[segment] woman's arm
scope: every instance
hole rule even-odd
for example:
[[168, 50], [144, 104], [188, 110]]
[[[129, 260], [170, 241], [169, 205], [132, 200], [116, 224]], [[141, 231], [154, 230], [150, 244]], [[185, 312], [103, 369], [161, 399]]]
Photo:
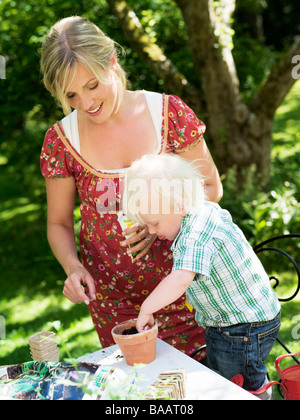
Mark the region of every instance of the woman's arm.
[[153, 291], [145, 300], [141, 306], [139, 315], [137, 320], [136, 327], [139, 332], [148, 329], [154, 325], [154, 321], [153, 314], [162, 308], [174, 302], [183, 295], [194, 278], [195, 273], [187, 270], [180, 269], [171, 272], [168, 276], [163, 279]]
[[218, 202], [220, 201], [223, 195], [223, 189], [221, 180], [218, 171], [208, 148], [204, 139], [202, 139], [197, 145], [185, 151], [179, 152], [178, 153], [180, 156], [191, 162], [196, 161], [195, 163], [199, 169], [199, 172], [203, 175], [205, 183], [205, 190], [207, 197], [209, 201]]
[[[74, 230], [74, 220], [73, 215], [75, 203], [75, 195], [76, 191], [74, 177], [62, 178], [46, 179], [47, 201], [48, 207], [47, 226], [48, 240], [51, 248], [55, 256], [68, 276], [65, 282], [63, 292], [66, 297], [73, 302], [84, 302], [89, 305], [90, 299], [95, 299], [95, 288], [93, 279], [78, 259]], [[84, 293], [82, 286], [87, 286], [88, 293]]]

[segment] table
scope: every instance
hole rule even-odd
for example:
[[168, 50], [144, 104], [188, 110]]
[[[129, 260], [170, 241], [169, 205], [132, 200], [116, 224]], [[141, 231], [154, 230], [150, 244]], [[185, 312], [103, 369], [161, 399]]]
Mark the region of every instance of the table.
[[[186, 372], [186, 400], [258, 400], [258, 398], [229, 381], [219, 375], [193, 359], [161, 340], [157, 338], [157, 350], [156, 359], [148, 365], [138, 368], [137, 373], [143, 378], [139, 385], [141, 390], [146, 390], [157, 378], [160, 373], [173, 369], [180, 369], [184, 368]], [[104, 367], [107, 366], [117, 368], [126, 375], [130, 375], [133, 371], [133, 367], [126, 364], [117, 345], [112, 346], [81, 357], [77, 359], [78, 361], [98, 364]]]

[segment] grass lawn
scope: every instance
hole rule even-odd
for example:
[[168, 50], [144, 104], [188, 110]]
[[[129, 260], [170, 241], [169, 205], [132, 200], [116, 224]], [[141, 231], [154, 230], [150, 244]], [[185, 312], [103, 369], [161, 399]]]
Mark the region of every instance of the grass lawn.
[[[52, 255], [46, 240], [46, 209], [40, 198], [34, 199], [28, 197], [21, 183], [16, 181], [15, 175], [7, 166], [3, 157], [0, 161], [0, 241], [1, 281], [0, 314], [5, 319], [5, 338], [0, 328], [0, 365], [20, 363], [31, 360], [27, 337], [41, 330], [49, 330], [56, 331], [60, 348], [60, 361], [69, 356], [76, 357], [99, 349], [100, 345], [87, 308], [84, 304], [73, 304], [63, 297], [62, 291], [65, 274]], [[272, 176], [282, 180], [284, 176], [279, 170], [286, 170], [292, 157], [300, 162], [300, 131], [298, 126], [300, 85], [300, 80], [294, 87], [277, 113], [274, 129], [274, 144], [272, 153], [273, 169]], [[296, 300], [282, 305], [283, 321], [280, 335], [292, 352], [299, 350], [299, 338], [295, 339], [300, 333], [300, 321], [296, 317], [299, 313], [300, 295]], [[286, 353], [276, 343], [268, 359], [268, 368], [271, 380], [278, 379], [274, 364], [276, 356]], [[282, 272], [286, 290], [293, 281], [290, 275]], [[294, 328], [294, 339], [291, 335]]]
[[37, 332], [43, 330], [55, 330], [51, 324], [60, 321], [60, 327], [57, 335], [59, 343], [63, 344], [60, 348], [60, 356], [62, 361], [65, 357], [77, 357], [88, 352], [97, 351], [100, 347], [98, 337], [95, 331], [86, 304], [73, 304], [62, 295], [62, 291], [65, 274], [53, 256], [47, 242], [46, 235], [46, 223], [45, 208], [26, 197], [21, 186], [16, 183], [13, 176], [6, 167], [0, 167], [0, 200], [1, 204], [0, 217], [1, 230], [0, 235], [1, 283], [0, 314], [5, 318], [5, 339], [0, 340], [0, 365], [13, 364], [31, 360], [27, 338]]

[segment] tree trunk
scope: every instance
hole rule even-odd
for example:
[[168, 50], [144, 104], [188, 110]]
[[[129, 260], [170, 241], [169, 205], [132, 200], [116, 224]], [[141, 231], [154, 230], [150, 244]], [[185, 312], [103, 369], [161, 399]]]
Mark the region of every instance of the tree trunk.
[[292, 77], [292, 58], [300, 49], [300, 39], [296, 40], [289, 50], [285, 53], [272, 70], [269, 76], [258, 90], [253, 99], [248, 105], [242, 102], [239, 87], [239, 82], [232, 54], [232, 40], [230, 34], [230, 20], [235, 8], [235, 1], [220, 0], [217, 14], [214, 8], [213, 0], [175, 0], [182, 13], [186, 26], [189, 45], [193, 55], [195, 68], [202, 88], [201, 92], [189, 82], [187, 77], [178, 72], [176, 68], [157, 45], [152, 44], [134, 13], [123, 0], [107, 0], [111, 10], [118, 18], [121, 26], [136, 50], [140, 55], [164, 81], [165, 87], [171, 93], [179, 95], [197, 114], [199, 118], [204, 120], [207, 126], [206, 138], [220, 172], [225, 173], [232, 167], [236, 167], [239, 181], [243, 183], [242, 172], [254, 165], [261, 184], [265, 184], [269, 178], [273, 119], [276, 110], [295, 81]]

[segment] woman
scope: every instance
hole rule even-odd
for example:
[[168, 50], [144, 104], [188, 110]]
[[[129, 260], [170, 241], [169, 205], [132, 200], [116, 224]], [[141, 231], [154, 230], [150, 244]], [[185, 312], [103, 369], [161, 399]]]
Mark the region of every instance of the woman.
[[[222, 187], [218, 173], [203, 138], [205, 126], [183, 102], [175, 96], [143, 91], [129, 91], [126, 87], [126, 75], [119, 64], [114, 42], [92, 23], [81, 17], [70, 17], [60, 21], [52, 28], [43, 45], [41, 63], [45, 86], [62, 107], [66, 117], [48, 129], [46, 134], [41, 155], [41, 171], [46, 180], [48, 211], [48, 239], [54, 254], [66, 272], [67, 277], [62, 293], [73, 302], [85, 302], [88, 306], [103, 348], [113, 343], [110, 331], [115, 324], [136, 316], [144, 299], [171, 270], [172, 264], [171, 241], [161, 241], [154, 235], [150, 235], [147, 229], [134, 225], [123, 232], [116, 215], [122, 210], [123, 183], [126, 170], [133, 161], [147, 153], [178, 153], [188, 160], [200, 159], [201, 170], [206, 179], [206, 192], [211, 201], [219, 201], [222, 195]], [[203, 338], [183, 297], [157, 314], [161, 338], [188, 354], [196, 347], [203, 343]], [[76, 191], [79, 197], [82, 221], [79, 239], [81, 260], [78, 259], [74, 231], [73, 219]], [[138, 253], [133, 263], [129, 253]], [[123, 236], [134, 232], [130, 239]], [[129, 248], [129, 244], [139, 243]]]

